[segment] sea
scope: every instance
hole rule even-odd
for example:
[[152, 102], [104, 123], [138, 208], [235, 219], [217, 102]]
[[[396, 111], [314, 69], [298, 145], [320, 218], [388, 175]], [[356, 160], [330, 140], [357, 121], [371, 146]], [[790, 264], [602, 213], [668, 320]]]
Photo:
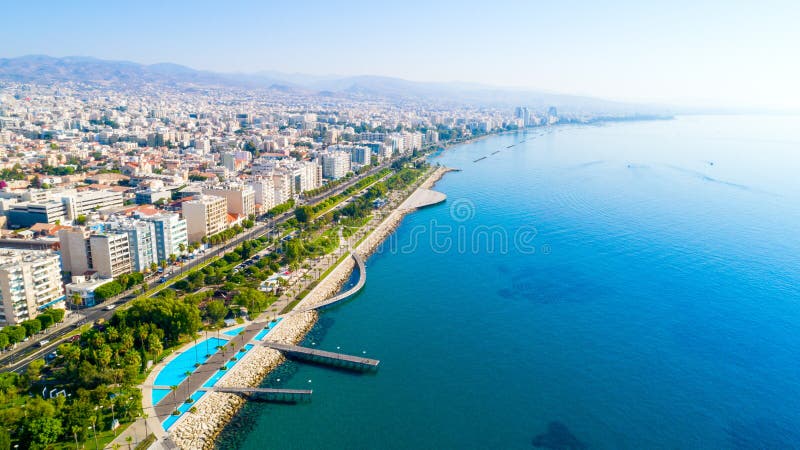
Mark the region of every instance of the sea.
[[444, 149], [429, 161], [461, 170], [447, 174], [434, 188], [448, 195], [447, 202], [411, 213], [381, 249], [367, 261], [367, 282], [363, 291], [344, 304], [325, 311], [302, 345], [380, 359], [375, 373], [355, 373], [291, 361], [266, 378], [262, 386], [314, 389], [310, 403], [280, 404], [249, 402], [219, 437], [218, 449], [779, 449], [800, 448], [800, 116], [724, 116], [679, 116], [672, 120], [553, 126], [494, 136]]

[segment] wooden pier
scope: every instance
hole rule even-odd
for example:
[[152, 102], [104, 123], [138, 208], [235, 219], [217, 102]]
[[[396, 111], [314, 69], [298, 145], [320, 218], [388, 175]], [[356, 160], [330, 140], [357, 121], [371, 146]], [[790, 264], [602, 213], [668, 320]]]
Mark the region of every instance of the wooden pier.
[[294, 403], [301, 402], [310, 401], [313, 391], [311, 390], [285, 389], [263, 388], [239, 387], [214, 387], [205, 389], [207, 391], [240, 394], [254, 400]]
[[376, 370], [380, 362], [379, 360], [331, 352], [299, 346], [283, 344], [269, 341], [265, 341], [263, 345], [281, 352], [288, 358], [329, 365], [340, 368], [359, 371], [367, 371]]

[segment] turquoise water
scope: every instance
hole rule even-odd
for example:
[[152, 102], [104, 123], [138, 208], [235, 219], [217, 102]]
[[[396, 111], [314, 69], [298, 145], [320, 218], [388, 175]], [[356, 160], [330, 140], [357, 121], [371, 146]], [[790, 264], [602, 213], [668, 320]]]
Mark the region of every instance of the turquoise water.
[[[683, 117], [672, 121], [565, 127], [489, 138], [445, 151], [433, 161], [464, 170], [446, 176], [436, 187], [449, 195], [448, 202], [408, 215], [394, 237], [395, 246], [368, 259], [368, 284], [353, 300], [324, 312], [305, 344], [382, 359], [377, 374], [356, 374], [287, 362], [266, 380], [264, 386], [314, 388], [314, 402], [290, 406], [249, 402], [219, 440], [219, 449], [297, 448], [570, 448], [575, 449], [800, 448], [800, 211], [800, 120], [796, 117]], [[491, 251], [485, 244], [486, 226], [511, 239], [522, 230], [527, 233], [504, 251], [499, 241]]]
[[160, 386], [174, 386], [178, 385], [187, 377], [185, 372], [193, 372], [196, 370], [195, 363], [203, 363], [208, 359], [205, 355], [217, 353], [217, 346], [228, 344], [226, 340], [220, 339], [215, 337], [211, 337], [194, 345], [183, 352], [174, 359], [159, 372], [154, 384]]
[[239, 333], [243, 331], [245, 327], [244, 326], [236, 328], [224, 332], [222, 333], [228, 336], [234, 337], [239, 335]]
[[168, 395], [170, 394], [171, 390], [169, 389], [152, 389], [152, 401], [153, 405], [156, 405]]
[[282, 321], [282, 318], [278, 318], [277, 320], [269, 322], [269, 323], [266, 328], [259, 332], [254, 338], [254, 340], [262, 341], [267, 335], [276, 325]]
[[214, 375], [207, 381], [203, 385], [203, 387], [208, 388], [213, 387], [216, 383], [220, 379], [234, 366], [238, 363], [245, 354], [255, 346], [252, 344], [247, 344], [243, 347], [245, 352], [238, 351], [236, 355], [238, 360], [234, 361], [229, 360], [223, 365], [226, 367], [226, 371], [221, 369], [216, 371]]
[[205, 393], [204, 391], [198, 391], [193, 393], [190, 397], [195, 401], [190, 403], [181, 402], [177, 409], [182, 414], [178, 415], [170, 415], [162, 424], [165, 431], [168, 431], [172, 425], [190, 409]]

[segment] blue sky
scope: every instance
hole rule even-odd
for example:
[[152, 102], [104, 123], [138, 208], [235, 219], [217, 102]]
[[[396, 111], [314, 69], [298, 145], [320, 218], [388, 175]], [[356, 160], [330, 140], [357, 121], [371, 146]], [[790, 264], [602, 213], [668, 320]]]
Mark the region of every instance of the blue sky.
[[515, 86], [617, 99], [682, 104], [800, 109], [800, 2], [784, 1], [547, 1], [418, 1], [374, 2], [346, 1], [210, 1], [54, 2], [4, 2], [0, 32], [0, 58], [39, 53], [56, 56], [76, 55], [150, 63], [173, 62], [197, 68], [226, 72], [253, 72], [261, 70], [342, 75], [384, 75], [422, 81], [465, 81], [504, 86]]

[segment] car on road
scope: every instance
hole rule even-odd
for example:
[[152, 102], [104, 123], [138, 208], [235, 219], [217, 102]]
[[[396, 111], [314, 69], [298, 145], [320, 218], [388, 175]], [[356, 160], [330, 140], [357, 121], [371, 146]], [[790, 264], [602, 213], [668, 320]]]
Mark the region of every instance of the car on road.
[[43, 347], [50, 343], [51, 342], [47, 339], [43, 339], [37, 343], [37, 346], [42, 347]]
[[115, 304], [109, 304], [104, 307], [104, 310], [109, 311], [113, 310], [117, 305]]
[[76, 342], [80, 340], [81, 336], [80, 334], [76, 334], [67, 339], [67, 341], [72, 343]]

